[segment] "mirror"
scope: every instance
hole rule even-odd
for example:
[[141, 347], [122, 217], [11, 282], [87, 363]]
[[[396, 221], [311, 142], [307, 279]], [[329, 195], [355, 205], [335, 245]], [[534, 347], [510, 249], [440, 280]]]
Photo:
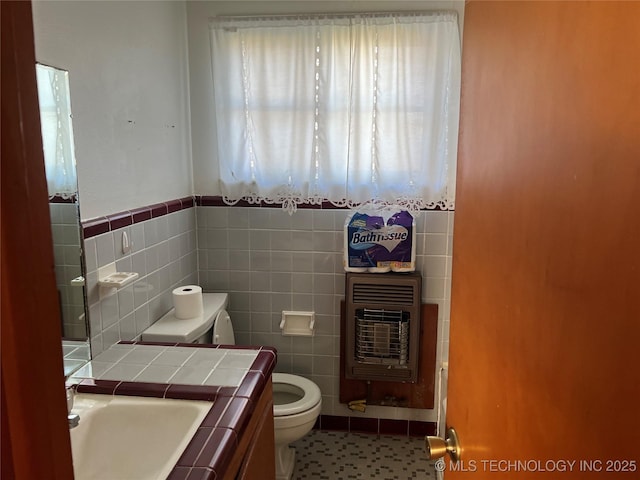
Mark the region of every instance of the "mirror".
[[61, 69], [37, 63], [36, 70], [46, 175], [49, 194], [49, 203], [54, 253], [56, 281], [60, 303], [61, 315], [61, 336], [68, 344], [73, 345], [78, 341], [86, 341], [89, 336], [84, 283], [84, 260], [83, 256], [78, 197], [68, 72]]

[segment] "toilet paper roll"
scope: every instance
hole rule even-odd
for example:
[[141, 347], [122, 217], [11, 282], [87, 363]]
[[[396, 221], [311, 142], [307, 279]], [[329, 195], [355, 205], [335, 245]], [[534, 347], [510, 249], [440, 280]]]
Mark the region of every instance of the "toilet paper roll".
[[174, 313], [175, 317], [179, 319], [187, 319], [196, 317], [203, 314], [203, 306], [202, 287], [195, 285], [187, 285], [173, 289], [173, 302], [175, 310]]
[[391, 267], [389, 263], [387, 261], [386, 264], [382, 262], [381, 262], [375, 267], [370, 267], [368, 268], [368, 272], [373, 273], [386, 273], [390, 271], [391, 271]]

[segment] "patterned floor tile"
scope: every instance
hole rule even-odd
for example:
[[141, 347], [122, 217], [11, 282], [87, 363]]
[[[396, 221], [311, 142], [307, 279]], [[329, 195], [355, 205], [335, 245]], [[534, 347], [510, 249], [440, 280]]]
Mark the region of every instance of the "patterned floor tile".
[[296, 463], [292, 480], [315, 479], [337, 480], [348, 479], [403, 480], [424, 479], [435, 480], [436, 476], [433, 462], [426, 459], [423, 438], [418, 438], [313, 430], [307, 436], [291, 445], [296, 449]]

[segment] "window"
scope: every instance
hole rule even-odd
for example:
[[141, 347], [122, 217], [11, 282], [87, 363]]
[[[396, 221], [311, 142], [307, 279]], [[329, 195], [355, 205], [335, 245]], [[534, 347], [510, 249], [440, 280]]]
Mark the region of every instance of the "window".
[[49, 198], [60, 197], [66, 199], [75, 197], [77, 190], [77, 185], [69, 89], [68, 72], [44, 65], [38, 64], [36, 68], [45, 168], [49, 194]]
[[423, 208], [453, 208], [455, 191], [455, 166], [458, 123], [460, 69], [459, 33], [456, 13], [441, 12], [425, 14], [253, 18], [219, 18], [211, 22], [212, 59], [221, 189], [226, 202], [232, 204], [240, 200], [281, 204], [292, 213], [300, 203], [317, 204], [327, 200], [338, 206], [352, 206], [370, 201], [402, 205], [412, 210]]

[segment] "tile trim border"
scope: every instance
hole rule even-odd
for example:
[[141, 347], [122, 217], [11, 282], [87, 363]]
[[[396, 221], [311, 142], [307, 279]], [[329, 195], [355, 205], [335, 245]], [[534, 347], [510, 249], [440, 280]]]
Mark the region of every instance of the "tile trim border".
[[[222, 196], [195, 195], [196, 206], [232, 207], [270, 208], [281, 208], [281, 205], [262, 201], [258, 203], [251, 203], [245, 200], [240, 200], [231, 205], [224, 202]], [[324, 201], [320, 204], [310, 204], [304, 203], [296, 205], [297, 209], [312, 209], [335, 210], [347, 210], [352, 207], [346, 206], [340, 207], [335, 205], [328, 201]]]
[[[241, 200], [232, 205], [226, 204], [220, 196], [195, 195], [141, 207], [87, 220], [80, 222], [84, 239], [89, 238], [121, 228], [172, 213], [181, 210], [197, 206], [212, 207], [239, 207], [262, 208], [280, 208], [280, 205], [261, 202], [256, 204]], [[350, 210], [349, 206], [339, 207], [326, 200], [319, 204], [298, 204], [297, 209], [330, 210]], [[444, 210], [437, 206], [434, 211]]]
[[[240, 200], [231, 205], [224, 202], [223, 197], [221, 196], [195, 195], [194, 198], [197, 206], [231, 207], [273, 208], [281, 208], [281, 204], [269, 203], [262, 201], [258, 203], [250, 203], [245, 200]], [[325, 200], [318, 204], [301, 203], [296, 205], [296, 209], [349, 210], [354, 207], [349, 206], [337, 206], [328, 201]], [[421, 209], [424, 211], [454, 211], [441, 208], [439, 205], [432, 209]]]
[[195, 201], [193, 196], [189, 196], [182, 198], [168, 201], [108, 215], [87, 220], [81, 222], [82, 233], [84, 239], [89, 238], [134, 224], [162, 216], [181, 210], [195, 207]]
[[326, 431], [335, 431], [364, 433], [380, 435], [393, 435], [413, 437], [420, 437], [428, 435], [436, 435], [437, 428], [437, 424], [433, 422], [361, 417], [325, 415], [320, 415], [317, 420], [313, 428]]
[[76, 204], [78, 203], [77, 196], [78, 195], [74, 194], [70, 196], [65, 198], [65, 197], [56, 194], [56, 195], [49, 197], [49, 204]]

